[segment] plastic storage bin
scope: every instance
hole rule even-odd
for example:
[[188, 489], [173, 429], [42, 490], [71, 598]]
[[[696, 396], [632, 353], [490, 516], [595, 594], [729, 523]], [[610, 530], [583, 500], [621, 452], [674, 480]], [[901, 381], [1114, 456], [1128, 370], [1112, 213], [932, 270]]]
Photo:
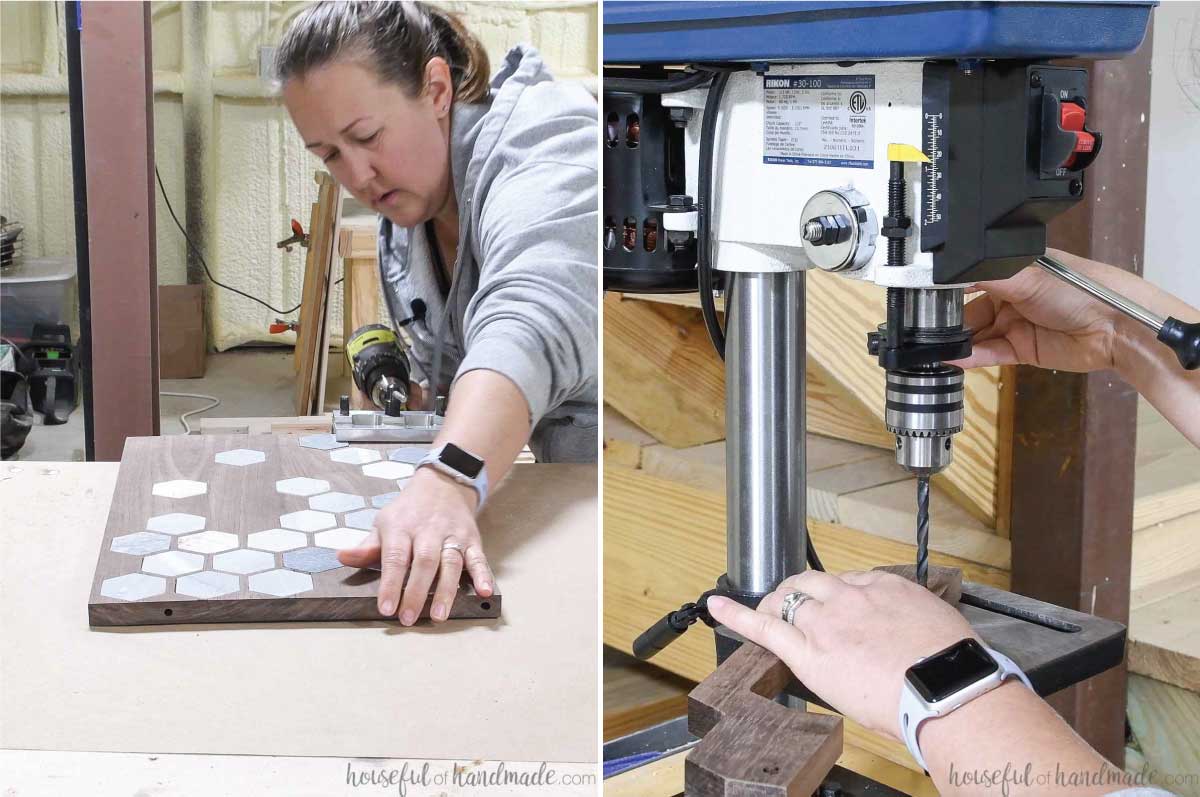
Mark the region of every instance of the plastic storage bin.
[[76, 266], [73, 258], [65, 257], [27, 258], [17, 265], [0, 272], [0, 334], [18, 343], [29, 340], [34, 323], [66, 324], [76, 329]]

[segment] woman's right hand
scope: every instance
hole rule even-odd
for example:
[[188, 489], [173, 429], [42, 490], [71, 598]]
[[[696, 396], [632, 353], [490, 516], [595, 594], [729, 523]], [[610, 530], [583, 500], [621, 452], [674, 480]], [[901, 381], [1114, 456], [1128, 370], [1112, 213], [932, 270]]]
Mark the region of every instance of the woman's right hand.
[[[725, 598], [713, 597], [708, 600], [709, 611], [718, 622], [778, 655], [802, 683], [837, 711], [872, 730], [899, 739], [898, 710], [905, 671], [919, 659], [939, 651], [966, 637], [978, 637], [959, 612], [929, 591], [894, 574], [879, 572], [849, 572], [838, 575], [809, 570], [787, 578], [753, 610]], [[795, 610], [793, 626], [780, 617], [784, 596], [797, 590], [812, 596]]]

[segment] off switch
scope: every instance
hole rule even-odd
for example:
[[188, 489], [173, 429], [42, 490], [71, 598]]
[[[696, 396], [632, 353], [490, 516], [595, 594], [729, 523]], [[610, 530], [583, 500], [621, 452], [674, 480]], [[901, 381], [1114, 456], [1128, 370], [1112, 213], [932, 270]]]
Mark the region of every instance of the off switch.
[[1085, 130], [1086, 116], [1086, 110], [1078, 104], [1073, 102], [1062, 102], [1060, 108], [1060, 125], [1062, 130], [1074, 133], [1075, 143], [1068, 158], [1062, 163], [1062, 167], [1068, 169], [1075, 169], [1081, 154], [1088, 156], [1094, 152], [1096, 144], [1096, 138], [1092, 133]]

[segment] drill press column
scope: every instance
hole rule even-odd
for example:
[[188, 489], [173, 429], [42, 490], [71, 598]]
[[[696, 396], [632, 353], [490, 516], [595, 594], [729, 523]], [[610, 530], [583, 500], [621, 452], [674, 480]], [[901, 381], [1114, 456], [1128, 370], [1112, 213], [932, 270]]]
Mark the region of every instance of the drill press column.
[[726, 393], [727, 563], [728, 584], [734, 591], [762, 595], [774, 589], [783, 578], [804, 569], [806, 540], [805, 471], [805, 275], [803, 271], [737, 273], [727, 298]]

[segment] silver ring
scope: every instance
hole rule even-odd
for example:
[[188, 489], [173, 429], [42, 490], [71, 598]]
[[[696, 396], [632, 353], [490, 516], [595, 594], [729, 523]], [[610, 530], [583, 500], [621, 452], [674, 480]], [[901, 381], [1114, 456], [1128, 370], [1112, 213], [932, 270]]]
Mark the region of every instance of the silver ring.
[[442, 549], [443, 551], [450, 550], [458, 551], [461, 555], [463, 552], [463, 548], [461, 544], [452, 541], [448, 541], [443, 544]]
[[812, 599], [812, 596], [803, 592], [798, 591], [785, 594], [781, 608], [781, 618], [790, 625], [794, 625], [794, 616], [798, 608], [807, 601]]

